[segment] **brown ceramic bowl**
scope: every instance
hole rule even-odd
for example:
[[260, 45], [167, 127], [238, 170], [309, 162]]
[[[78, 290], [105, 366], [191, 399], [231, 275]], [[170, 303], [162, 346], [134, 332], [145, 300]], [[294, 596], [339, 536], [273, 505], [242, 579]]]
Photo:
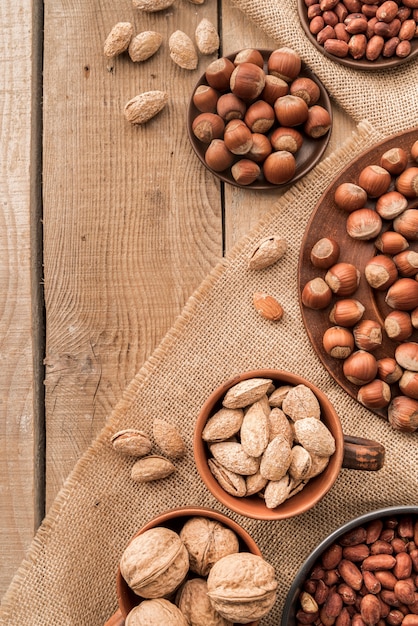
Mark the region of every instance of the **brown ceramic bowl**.
[[295, 626], [299, 623], [296, 617], [297, 612], [300, 607], [298, 600], [304, 584], [314, 566], [320, 559], [325, 550], [340, 539], [344, 534], [357, 528], [366, 526], [372, 521], [377, 520], [398, 519], [402, 516], [412, 516], [416, 521], [418, 518], [418, 506], [394, 506], [373, 511], [355, 518], [344, 524], [333, 532], [320, 543], [310, 554], [297, 573], [288, 593], [282, 613], [281, 626]]
[[[276, 520], [288, 518], [304, 513], [320, 501], [333, 486], [338, 477], [341, 467], [368, 470], [377, 470], [382, 467], [384, 460], [384, 447], [379, 443], [363, 438], [344, 435], [340, 420], [330, 401], [325, 394], [307, 380], [295, 374], [275, 369], [262, 369], [247, 372], [233, 377], [214, 390], [202, 407], [195, 425], [194, 436], [194, 454], [196, 466], [203, 481], [214, 497], [229, 509], [247, 517], [262, 520]], [[277, 384], [306, 385], [315, 393], [321, 408], [321, 419], [331, 432], [335, 440], [336, 448], [325, 470], [307, 483], [301, 491], [274, 509], [267, 508], [262, 498], [258, 495], [247, 497], [238, 497], [230, 494], [223, 489], [214, 477], [208, 465], [210, 454], [207, 444], [202, 438], [202, 431], [207, 421], [221, 406], [223, 397], [228, 389], [241, 381], [250, 378], [268, 378]]]
[[374, 61], [370, 61], [364, 57], [360, 59], [355, 59], [349, 56], [341, 58], [331, 54], [318, 42], [316, 37], [310, 32], [310, 21], [307, 14], [307, 7], [304, 0], [298, 0], [298, 12], [300, 21], [306, 35], [313, 45], [325, 56], [333, 61], [345, 66], [355, 69], [370, 71], [376, 71], [396, 68], [414, 58], [418, 55], [418, 39], [415, 38], [411, 40], [411, 52], [406, 58], [392, 56], [388, 58], [381, 55]]
[[[258, 556], [262, 556], [260, 551], [256, 543], [248, 533], [236, 522], [219, 512], [213, 509], [202, 507], [188, 506], [168, 510], [155, 517], [148, 522], [132, 537], [130, 541], [139, 535], [150, 529], [158, 526], [162, 526], [171, 529], [178, 533], [186, 521], [192, 517], [204, 517], [218, 522], [236, 533], [239, 541], [240, 551], [249, 552]], [[107, 621], [105, 626], [122, 626], [126, 617], [131, 610], [142, 601], [142, 598], [134, 593], [122, 576], [118, 567], [116, 582], [117, 595], [119, 610]], [[257, 626], [258, 621], [250, 623], [250, 626]]]
[[[322, 137], [313, 139], [305, 135], [302, 147], [296, 154], [296, 172], [291, 180], [283, 184], [275, 185], [266, 180], [262, 174], [252, 183], [248, 185], [243, 185], [236, 182], [229, 169], [219, 172], [214, 170], [208, 166], [205, 160], [207, 145], [198, 140], [192, 130], [192, 124], [195, 118], [201, 113], [193, 103], [193, 95], [197, 87], [207, 84], [204, 73], [194, 87], [189, 104], [187, 116], [187, 129], [189, 138], [194, 151], [204, 166], [213, 174], [222, 181], [241, 188], [264, 190], [282, 188], [294, 183], [310, 171], [320, 160], [329, 142], [332, 128]], [[313, 79], [318, 85], [320, 89], [320, 98], [317, 104], [325, 107], [332, 117], [331, 101], [325, 88], [316, 75], [302, 61], [302, 68], [299, 75]], [[272, 50], [259, 49], [265, 61], [264, 70], [267, 74], [267, 61]], [[232, 61], [238, 53], [225, 56]]]

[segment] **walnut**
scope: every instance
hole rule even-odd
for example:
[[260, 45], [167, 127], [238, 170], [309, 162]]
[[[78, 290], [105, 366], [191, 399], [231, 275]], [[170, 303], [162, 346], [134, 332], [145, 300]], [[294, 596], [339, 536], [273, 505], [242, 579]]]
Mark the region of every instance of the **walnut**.
[[145, 600], [131, 610], [125, 621], [125, 626], [143, 626], [153, 624], [164, 624], [164, 626], [189, 626], [188, 622], [178, 607], [167, 600], [159, 598], [157, 599]]
[[231, 529], [227, 528], [219, 522], [203, 517], [193, 517], [186, 522], [180, 532], [180, 537], [186, 547], [189, 554], [190, 570], [201, 576], [207, 576], [215, 562], [226, 555], [237, 553], [239, 549], [238, 537]]
[[217, 613], [210, 601], [207, 591], [207, 584], [206, 580], [199, 578], [194, 578], [185, 582], [180, 589], [176, 597], [176, 603], [182, 613], [190, 626], [232, 626], [232, 622], [227, 620]]
[[184, 580], [188, 572], [189, 566], [189, 559], [187, 549], [177, 533], [167, 528], [161, 527], [156, 527], [148, 530], [134, 538], [124, 551], [120, 561], [121, 574], [131, 589], [138, 595], [144, 598], [158, 598], [169, 594], [176, 590]]
[[275, 569], [260, 556], [249, 553], [243, 552], [226, 556], [216, 562], [209, 573], [207, 581], [209, 598], [215, 609], [226, 619], [239, 624], [246, 624], [260, 619], [268, 613], [276, 601], [277, 582], [275, 578]]

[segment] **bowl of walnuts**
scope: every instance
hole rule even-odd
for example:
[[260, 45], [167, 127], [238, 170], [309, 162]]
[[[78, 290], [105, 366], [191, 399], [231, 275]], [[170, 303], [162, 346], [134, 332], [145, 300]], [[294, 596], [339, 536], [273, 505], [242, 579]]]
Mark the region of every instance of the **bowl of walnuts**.
[[108, 621], [106, 626], [126, 625], [135, 626], [146, 623], [164, 624], [169, 623], [174, 626], [186, 626], [191, 623], [212, 624], [219, 626], [230, 626], [235, 623], [256, 626], [275, 604], [277, 584], [274, 568], [263, 557], [255, 541], [240, 525], [218, 511], [203, 507], [188, 506], [168, 510], [151, 519], [131, 538], [120, 557], [116, 583], [119, 609]]
[[277, 369], [262, 369], [249, 371], [231, 378], [216, 388], [203, 405], [196, 421], [193, 442], [196, 467], [204, 483], [217, 500], [235, 512], [247, 517], [264, 520], [277, 520], [296, 516], [310, 509], [325, 496], [337, 480], [341, 467], [368, 470], [379, 470], [384, 462], [384, 448], [380, 443], [367, 439], [345, 435], [339, 418], [331, 402], [323, 392], [309, 381], [296, 374]]
[[330, 136], [332, 124], [332, 113], [330, 99], [322, 83], [303, 61], [296, 51], [286, 46], [275, 50], [246, 49], [218, 58], [210, 64], [193, 89], [188, 110], [188, 134], [194, 151], [205, 167], [221, 180], [236, 186], [254, 189], [272, 189], [291, 184], [298, 180], [317, 164], [326, 149]]

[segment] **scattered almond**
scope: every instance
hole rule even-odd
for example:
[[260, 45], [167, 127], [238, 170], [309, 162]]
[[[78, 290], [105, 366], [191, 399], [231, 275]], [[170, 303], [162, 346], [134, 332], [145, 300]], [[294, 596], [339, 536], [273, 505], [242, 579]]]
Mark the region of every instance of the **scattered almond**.
[[256, 292], [253, 296], [253, 303], [256, 310], [262, 317], [270, 321], [278, 321], [282, 319], [284, 312], [282, 307], [276, 299], [272, 296], [265, 293], [260, 292]]
[[283, 257], [287, 250], [287, 241], [277, 236], [271, 236], [260, 241], [249, 257], [248, 262], [248, 268], [254, 270], [258, 270], [266, 268], [274, 264]]
[[182, 31], [178, 30], [173, 32], [169, 39], [169, 45], [170, 57], [175, 64], [184, 69], [191, 70], [197, 69], [198, 61], [198, 57], [197, 52], [193, 43], [189, 36]]
[[175, 0], [133, 0], [133, 6], [137, 9], [147, 12], [157, 12], [168, 8], [173, 5]]
[[161, 91], [155, 90], [153, 91], [145, 92], [136, 96], [125, 105], [124, 112], [125, 118], [132, 124], [144, 124], [159, 113], [165, 106], [168, 100], [168, 93]]
[[180, 458], [185, 454], [186, 450], [185, 444], [176, 426], [160, 418], [155, 418], [152, 425], [154, 439], [157, 445], [163, 453], [172, 458]]
[[143, 431], [132, 429], [126, 429], [116, 432], [111, 438], [111, 442], [113, 447], [116, 451], [128, 456], [141, 457], [146, 455], [150, 452], [152, 445], [148, 435]]
[[109, 58], [111, 58], [120, 54], [127, 50], [133, 34], [133, 25], [129, 22], [118, 22], [112, 29], [108, 35], [104, 43], [104, 55]]
[[153, 31], [145, 31], [138, 34], [131, 39], [128, 49], [129, 56], [133, 62], [142, 62], [148, 59], [156, 53], [162, 44], [163, 37], [160, 33]]
[[142, 483], [162, 479], [167, 477], [175, 471], [175, 467], [170, 460], [158, 455], [151, 455], [138, 459], [132, 467], [131, 472], [131, 476], [134, 481]]
[[197, 46], [200, 52], [205, 55], [209, 55], [217, 51], [219, 48], [220, 43], [219, 36], [215, 27], [207, 18], [203, 18], [196, 27], [195, 36]]

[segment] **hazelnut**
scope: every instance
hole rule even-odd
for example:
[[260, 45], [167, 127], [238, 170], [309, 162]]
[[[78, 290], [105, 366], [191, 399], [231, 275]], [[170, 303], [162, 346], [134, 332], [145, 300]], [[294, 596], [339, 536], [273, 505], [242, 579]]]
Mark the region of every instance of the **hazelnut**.
[[376, 255], [367, 262], [364, 269], [364, 275], [369, 285], [373, 288], [379, 290], [384, 290], [386, 289], [395, 282], [398, 276], [398, 271], [396, 266], [391, 257], [384, 255]]
[[297, 126], [304, 123], [308, 118], [308, 106], [304, 100], [296, 96], [286, 95], [276, 100], [273, 106], [278, 121], [280, 125], [290, 127]]
[[346, 378], [355, 385], [363, 385], [373, 381], [377, 374], [377, 362], [374, 356], [369, 352], [363, 350], [359, 350], [353, 353], [343, 362], [343, 372]]
[[271, 52], [267, 62], [268, 72], [274, 76], [281, 78], [287, 82], [290, 82], [298, 76], [301, 70], [301, 59], [299, 54], [294, 50], [288, 47], [282, 47]]
[[303, 146], [303, 136], [297, 129], [285, 127], [282, 126], [275, 129], [270, 136], [270, 141], [274, 150], [285, 150], [294, 154]]
[[307, 307], [311, 309], [322, 309], [328, 306], [332, 299], [332, 291], [325, 281], [320, 277], [316, 277], [307, 282], [304, 287], [301, 295], [302, 303]]
[[290, 85], [290, 94], [297, 96], [301, 98], [306, 102], [309, 107], [317, 103], [320, 97], [320, 89], [318, 85], [315, 81], [308, 77], [297, 77]]
[[222, 139], [214, 139], [209, 145], [205, 153], [205, 161], [209, 168], [216, 172], [221, 172], [232, 166], [235, 158], [233, 154], [228, 149]]
[[324, 136], [329, 131], [332, 122], [329, 112], [323, 107], [319, 105], [314, 105], [308, 108], [308, 116], [303, 127], [306, 134], [313, 138], [318, 138]]
[[247, 110], [244, 119], [245, 123], [253, 133], [267, 133], [275, 122], [275, 115], [273, 107], [263, 100], [258, 100], [250, 105]]
[[192, 98], [193, 102], [197, 109], [201, 112], [209, 112], [214, 113], [216, 112], [217, 102], [219, 97], [219, 93], [214, 89], [208, 85], [202, 85], [197, 86]]
[[290, 152], [283, 150], [279, 151], [273, 152], [265, 159], [263, 166], [263, 170], [266, 180], [273, 184], [284, 184], [290, 181], [294, 176], [296, 169], [296, 161], [294, 156]]
[[395, 218], [399, 215], [407, 208], [408, 202], [405, 196], [398, 192], [399, 191], [392, 190], [381, 195], [376, 202], [376, 211], [382, 219], [391, 220]]
[[402, 375], [398, 382], [399, 387], [402, 393], [407, 396], [411, 398], [418, 399], [418, 372], [408, 371], [407, 369]]
[[408, 198], [414, 198], [418, 197], [418, 167], [410, 167], [400, 174], [396, 181], [395, 186], [398, 191]]
[[360, 272], [353, 264], [345, 262], [341, 262], [335, 264], [329, 268], [325, 276], [325, 281], [334, 293], [340, 296], [345, 296], [353, 294], [356, 290], [359, 284], [360, 278]]
[[377, 212], [371, 209], [366, 208], [362, 208], [351, 212], [347, 218], [346, 225], [347, 234], [354, 239], [361, 240], [369, 240], [378, 236], [382, 228], [382, 222], [381, 218]]
[[277, 77], [270, 74], [267, 74], [265, 78], [265, 85], [263, 90], [261, 94], [262, 99], [269, 103], [270, 105], [274, 105], [274, 103], [278, 98], [288, 94], [289, 92], [289, 86], [287, 82], [282, 79]]
[[229, 93], [225, 93], [220, 96], [217, 102], [216, 109], [217, 112], [224, 120], [229, 121], [233, 119], [243, 119], [247, 108], [245, 103], [239, 98], [235, 94]]
[[403, 371], [399, 365], [394, 358], [390, 357], [384, 357], [377, 360], [378, 370], [378, 377], [380, 378], [389, 384], [392, 384], [398, 381], [402, 375]]
[[416, 140], [411, 147], [411, 151], [410, 149], [411, 156], [414, 161], [418, 162], [418, 140]]
[[401, 252], [409, 247], [409, 244], [406, 238], [402, 235], [393, 231], [385, 231], [378, 236], [375, 242], [375, 245], [378, 250], [384, 254], [388, 254], [395, 255], [400, 252]]
[[386, 295], [385, 301], [391, 308], [396, 309], [410, 311], [414, 309], [418, 306], [418, 282], [411, 278], [400, 278], [391, 285]]
[[393, 220], [393, 229], [397, 232], [403, 235], [406, 239], [411, 240], [418, 240], [418, 209], [414, 208], [410, 208], [405, 210], [398, 216]]
[[250, 101], [259, 97], [263, 90], [265, 85], [265, 74], [262, 68], [252, 63], [242, 63], [237, 65], [231, 75], [230, 82], [230, 88], [233, 93], [245, 101]]
[[334, 201], [338, 207], [348, 212], [363, 208], [367, 200], [367, 194], [365, 190], [357, 184], [349, 182], [346, 182], [339, 184], [334, 193]]
[[198, 115], [193, 121], [192, 126], [192, 130], [195, 136], [201, 141], [206, 144], [209, 144], [213, 139], [222, 137], [225, 126], [224, 122], [220, 116], [213, 113], [206, 112]]
[[337, 301], [332, 308], [329, 315], [329, 318], [332, 323], [345, 327], [353, 327], [363, 316], [365, 309], [364, 305], [358, 300], [351, 298], [344, 298]]
[[408, 277], [414, 277], [418, 272], [418, 252], [411, 250], [405, 250], [393, 256], [393, 260], [401, 276]]
[[259, 66], [260, 68], [264, 68], [264, 61], [262, 53], [258, 50], [253, 48], [247, 48], [242, 50], [237, 53], [234, 59], [234, 65], [237, 65], [241, 63], [252, 63]]
[[322, 341], [324, 349], [330, 356], [339, 359], [345, 359], [354, 351], [354, 338], [352, 333], [346, 328], [337, 326], [334, 326], [326, 329], [324, 333]]
[[418, 343], [414, 342], [407, 342], [399, 344], [395, 350], [395, 359], [400, 366], [405, 370], [409, 370], [411, 371], [418, 372]]
[[384, 380], [376, 379], [366, 384], [361, 386], [357, 395], [357, 400], [366, 407], [372, 409], [378, 409], [387, 407], [389, 405], [391, 398], [391, 393], [390, 386]]
[[312, 248], [310, 255], [311, 262], [315, 267], [323, 269], [328, 269], [337, 262], [340, 252], [340, 247], [338, 242], [328, 237], [324, 237], [317, 241]]
[[418, 401], [412, 398], [410, 398], [404, 395], [400, 395], [393, 398], [388, 408], [388, 420], [393, 428], [405, 432], [415, 432], [418, 428]]
[[403, 341], [407, 339], [412, 335], [413, 329], [410, 314], [406, 311], [396, 310], [389, 312], [384, 321], [385, 330], [388, 337], [396, 341]]
[[218, 91], [224, 92], [228, 90], [230, 86], [230, 78], [235, 67], [232, 61], [224, 56], [211, 62], [207, 68], [205, 74], [206, 82], [212, 87]]
[[407, 165], [408, 161], [408, 156], [405, 150], [401, 148], [397, 147], [386, 151], [381, 157], [380, 162], [380, 166], [387, 170], [393, 175], [397, 175], [404, 171]]
[[366, 191], [369, 197], [374, 198], [380, 196], [387, 191], [391, 182], [391, 175], [387, 170], [378, 165], [368, 165], [360, 172], [358, 180], [359, 185]]
[[250, 130], [242, 120], [234, 119], [226, 124], [223, 137], [226, 147], [234, 154], [239, 155], [245, 155], [250, 149], [252, 145], [252, 134]]
[[260, 133], [252, 133], [252, 145], [249, 151], [246, 155], [246, 157], [257, 162], [263, 162], [272, 151], [272, 146], [268, 138], [264, 134]]
[[261, 172], [260, 168], [257, 163], [249, 159], [241, 159], [233, 165], [232, 164], [231, 170], [231, 174], [235, 181], [241, 185], [248, 185], [253, 183], [259, 176]]
[[375, 320], [367, 319], [363, 319], [354, 326], [353, 333], [355, 343], [358, 349], [365, 350], [370, 352], [381, 346], [382, 342], [382, 329], [379, 323]]

